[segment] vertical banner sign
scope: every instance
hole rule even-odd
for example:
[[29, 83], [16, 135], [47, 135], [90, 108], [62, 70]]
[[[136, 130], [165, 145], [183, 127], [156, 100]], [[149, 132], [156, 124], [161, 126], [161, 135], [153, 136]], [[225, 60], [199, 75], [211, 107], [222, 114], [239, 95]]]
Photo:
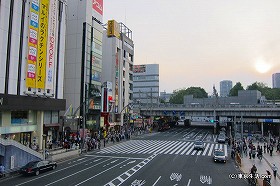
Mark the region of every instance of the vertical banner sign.
[[101, 15], [103, 15], [103, 0], [92, 0], [92, 8]]
[[38, 52], [37, 66], [36, 83], [36, 88], [40, 89], [44, 89], [45, 87], [46, 68], [47, 54], [47, 39], [48, 33], [47, 35], [48, 27], [48, 18], [49, 4], [49, 0], [42, 0], [40, 1], [39, 20], [39, 33]]
[[49, 3], [49, 27], [48, 32], [47, 51], [47, 56], [46, 75], [46, 89], [53, 90], [53, 77], [54, 73], [55, 55], [55, 37], [57, 16], [56, 12], [57, 8], [57, 4], [56, 0], [50, 0]]
[[36, 68], [37, 56], [38, 36], [39, 15], [39, 0], [33, 0], [31, 1], [30, 12], [30, 19], [28, 31], [29, 31], [28, 40], [28, 45], [27, 64], [26, 84], [27, 89], [28, 88], [35, 88], [36, 86], [35, 80], [36, 76]]
[[115, 76], [115, 113], [118, 113], [118, 101], [119, 97], [118, 99], [119, 82], [118, 83], [119, 79], [119, 68], [118, 55], [118, 51], [116, 54], [116, 60], [115, 69], [116, 67]]

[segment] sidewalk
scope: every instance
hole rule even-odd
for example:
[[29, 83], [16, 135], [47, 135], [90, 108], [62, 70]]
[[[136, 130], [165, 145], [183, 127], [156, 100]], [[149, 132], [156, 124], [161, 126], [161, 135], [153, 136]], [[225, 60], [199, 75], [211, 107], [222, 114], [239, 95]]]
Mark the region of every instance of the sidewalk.
[[[280, 186], [280, 176], [279, 172], [280, 168], [280, 152], [276, 152], [276, 148], [274, 148], [273, 154], [271, 157], [269, 153], [263, 153], [263, 158], [261, 162], [257, 157], [254, 159], [249, 159], [249, 155], [247, 156], [244, 155], [242, 159], [241, 167], [240, 168], [242, 172], [246, 173], [250, 173], [250, 170], [254, 163], [257, 168], [257, 173], [260, 175], [267, 175], [266, 170], [268, 170], [270, 171], [272, 175], [271, 180], [271, 186]], [[276, 165], [278, 169], [276, 178], [274, 178], [272, 168], [272, 164], [274, 164]], [[263, 179], [259, 179], [257, 183], [261, 186], [263, 186]], [[253, 143], [256, 147], [257, 147], [257, 143]], [[263, 143], [258, 143], [262, 146], [263, 146]]]

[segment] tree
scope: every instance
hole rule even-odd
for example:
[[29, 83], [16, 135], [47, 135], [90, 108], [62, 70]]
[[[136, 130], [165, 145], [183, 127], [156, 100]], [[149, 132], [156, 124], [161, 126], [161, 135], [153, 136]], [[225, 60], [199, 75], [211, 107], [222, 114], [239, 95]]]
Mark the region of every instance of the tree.
[[260, 82], [254, 82], [254, 83], [248, 86], [247, 85], [247, 90], [256, 90], [260, 91], [262, 95], [266, 97], [267, 100], [279, 100], [280, 98], [280, 89], [278, 88], [271, 88], [265, 85], [264, 83]]
[[184, 102], [184, 96], [187, 95], [193, 95], [194, 98], [207, 98], [208, 96], [208, 95], [204, 89], [200, 87], [190, 87], [186, 89], [184, 89], [174, 90], [169, 102], [175, 104], [183, 104]]
[[235, 86], [230, 90], [229, 95], [230, 96], [238, 96], [238, 91], [240, 90], [244, 90], [244, 89], [241, 83], [239, 82], [237, 82]]

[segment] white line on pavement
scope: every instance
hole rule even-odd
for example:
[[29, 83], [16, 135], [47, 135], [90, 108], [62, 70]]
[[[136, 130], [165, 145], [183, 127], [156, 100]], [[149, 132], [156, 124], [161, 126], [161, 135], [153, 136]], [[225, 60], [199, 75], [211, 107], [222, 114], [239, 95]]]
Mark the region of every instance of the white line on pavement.
[[152, 186], [155, 186], [157, 183], [161, 178], [161, 176], [159, 176], [159, 177]]

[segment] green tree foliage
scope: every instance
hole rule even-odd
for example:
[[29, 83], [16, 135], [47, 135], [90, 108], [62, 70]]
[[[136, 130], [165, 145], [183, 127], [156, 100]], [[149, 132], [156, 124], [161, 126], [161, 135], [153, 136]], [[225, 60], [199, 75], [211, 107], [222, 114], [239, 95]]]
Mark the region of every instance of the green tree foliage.
[[208, 95], [204, 89], [200, 87], [190, 87], [186, 89], [182, 89], [174, 90], [169, 102], [173, 104], [183, 104], [184, 100], [184, 96], [187, 95], [193, 95], [194, 98], [207, 98], [208, 96]]
[[238, 96], [238, 91], [240, 90], [244, 90], [244, 89], [241, 83], [239, 82], [237, 82], [235, 86], [230, 90], [229, 95], [230, 96]]
[[247, 90], [256, 90], [260, 91], [262, 95], [266, 97], [267, 100], [280, 100], [280, 89], [278, 88], [271, 88], [265, 85], [264, 83], [260, 82], [254, 82], [254, 83], [248, 86], [247, 85]]

